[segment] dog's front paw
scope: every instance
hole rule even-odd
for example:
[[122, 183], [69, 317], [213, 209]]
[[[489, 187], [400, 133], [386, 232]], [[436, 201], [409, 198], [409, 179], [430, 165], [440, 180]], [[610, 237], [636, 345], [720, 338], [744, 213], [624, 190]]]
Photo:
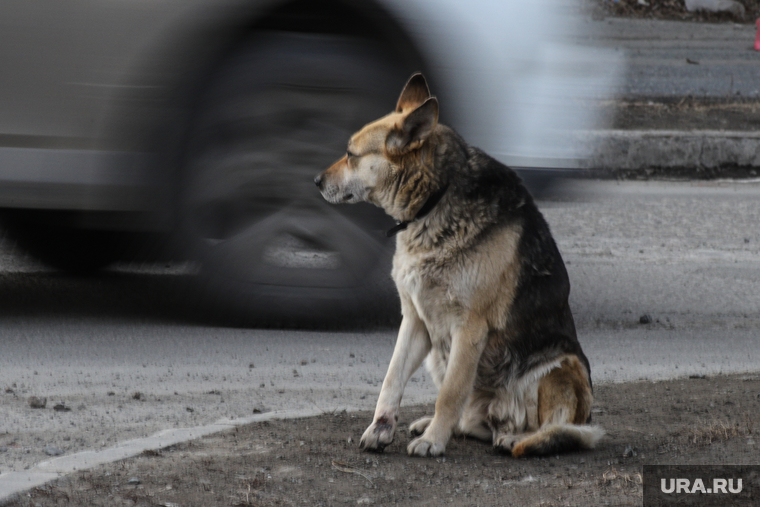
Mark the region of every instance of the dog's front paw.
[[445, 443], [442, 443], [429, 440], [423, 435], [411, 441], [407, 448], [407, 451], [410, 456], [431, 457], [439, 456], [443, 454], [445, 450]]
[[396, 426], [396, 422], [395, 417], [382, 417], [371, 424], [364, 433], [360, 442], [360, 449], [367, 451], [372, 451], [381, 452], [386, 446], [391, 444], [393, 440]]
[[410, 425], [409, 430], [411, 435], [416, 436], [422, 435], [433, 420], [433, 417], [427, 416], [419, 419], [415, 421]]

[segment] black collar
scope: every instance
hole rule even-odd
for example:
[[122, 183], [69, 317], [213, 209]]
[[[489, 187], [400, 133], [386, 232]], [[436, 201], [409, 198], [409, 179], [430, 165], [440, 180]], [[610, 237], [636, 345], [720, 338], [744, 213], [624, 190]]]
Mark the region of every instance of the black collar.
[[448, 183], [441, 187], [438, 191], [430, 196], [425, 203], [412, 220], [399, 222], [385, 233], [387, 237], [391, 237], [395, 235], [399, 232], [405, 230], [409, 224], [423, 218], [428, 215], [439, 202], [449, 187]]

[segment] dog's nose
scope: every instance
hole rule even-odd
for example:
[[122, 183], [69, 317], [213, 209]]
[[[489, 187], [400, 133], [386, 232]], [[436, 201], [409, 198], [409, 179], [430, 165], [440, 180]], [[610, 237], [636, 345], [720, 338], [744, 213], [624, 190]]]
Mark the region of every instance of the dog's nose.
[[321, 188], [321, 186], [323, 179], [321, 174], [319, 175], [318, 175], [314, 178], [314, 182], [316, 185], [316, 186]]

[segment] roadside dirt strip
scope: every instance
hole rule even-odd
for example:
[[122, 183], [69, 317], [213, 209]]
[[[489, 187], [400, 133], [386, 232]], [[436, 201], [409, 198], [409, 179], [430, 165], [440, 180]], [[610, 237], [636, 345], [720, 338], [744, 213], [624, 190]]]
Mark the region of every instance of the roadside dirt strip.
[[760, 412], [760, 375], [694, 376], [677, 380], [597, 385], [593, 421], [606, 429], [607, 435], [596, 450], [539, 458], [517, 459], [495, 453], [488, 444], [461, 438], [451, 440], [445, 457], [434, 459], [411, 458], [406, 455], [408, 422], [433, 410], [432, 406], [406, 408], [394, 443], [379, 455], [359, 451], [357, 442], [371, 418], [371, 412], [335, 412], [308, 418], [261, 420], [177, 445], [145, 450], [137, 456], [75, 473], [51, 483], [7, 498], [0, 505], [11, 507], [48, 507], [65, 505], [152, 506], [176, 507], [180, 506], [379, 505], [439, 506], [444, 504], [489, 506], [640, 505], [642, 497], [642, 464], [756, 464], [758, 449], [756, 420]]

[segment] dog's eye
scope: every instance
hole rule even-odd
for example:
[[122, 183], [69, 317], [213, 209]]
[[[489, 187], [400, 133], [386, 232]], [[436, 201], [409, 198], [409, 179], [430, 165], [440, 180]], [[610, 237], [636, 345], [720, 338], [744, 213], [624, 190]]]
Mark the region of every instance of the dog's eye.
[[346, 153], [347, 158], [355, 157], [356, 155], [349, 150], [347, 150]]

